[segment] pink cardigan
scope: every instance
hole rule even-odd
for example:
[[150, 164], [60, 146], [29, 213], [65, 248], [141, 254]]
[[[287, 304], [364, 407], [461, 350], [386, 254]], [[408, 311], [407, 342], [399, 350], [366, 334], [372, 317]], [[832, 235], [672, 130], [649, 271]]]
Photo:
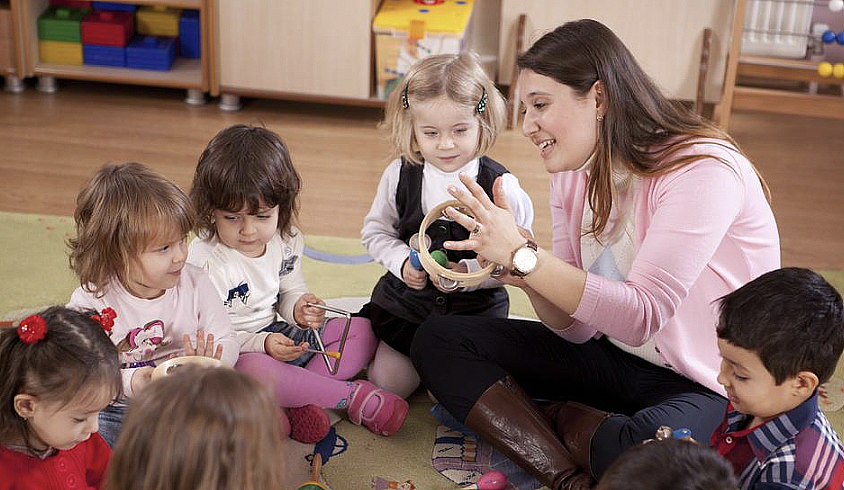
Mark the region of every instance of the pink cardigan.
[[[716, 380], [720, 362], [716, 341], [717, 299], [762, 274], [780, 266], [779, 238], [774, 218], [759, 181], [747, 159], [738, 153], [704, 141], [688, 152], [721, 155], [730, 165], [708, 158], [661, 176], [642, 179], [635, 206], [634, 243], [636, 255], [626, 281], [613, 281], [588, 272], [582, 300], [573, 316], [575, 323], [559, 335], [577, 344], [605, 334], [632, 346], [638, 346], [653, 338], [662, 361], [681, 374], [721, 394], [725, 392]], [[550, 196], [554, 254], [571, 265], [582, 268], [580, 247], [581, 221], [586, 194], [586, 172], [562, 172], [552, 175]]]

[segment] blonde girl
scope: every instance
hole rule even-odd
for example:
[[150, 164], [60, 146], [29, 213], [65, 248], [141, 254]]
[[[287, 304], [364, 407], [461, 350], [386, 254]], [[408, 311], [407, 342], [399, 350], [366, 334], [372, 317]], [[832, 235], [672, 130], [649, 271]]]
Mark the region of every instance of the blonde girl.
[[215, 288], [219, 304], [224, 306], [237, 333], [241, 353], [236, 368], [254, 375], [272, 387], [280, 406], [288, 408], [292, 438], [312, 444], [324, 437], [331, 425], [323, 408], [345, 409], [353, 423], [362, 424], [379, 435], [391, 435], [400, 429], [406, 417], [407, 404], [403, 399], [364, 380], [347, 381], [361, 371], [371, 359], [377, 342], [366, 318], [353, 318], [338, 372], [332, 376], [321, 358], [303, 350], [314, 343], [314, 332], [319, 329], [327, 350], [337, 350], [344, 324], [340, 319], [328, 321], [323, 327], [324, 311], [308, 304], [325, 304], [308, 290], [302, 270], [304, 236], [295, 224], [301, 182], [286, 145], [277, 134], [263, 127], [236, 125], [220, 131], [208, 144], [199, 159], [191, 191], [191, 197], [199, 215], [198, 238], [191, 242], [188, 261], [208, 271]]
[[208, 368], [185, 365], [178, 372], [155, 381], [133, 401], [126, 416], [124, 427], [107, 472], [104, 490], [258, 490], [283, 488], [284, 453], [279, 431], [279, 413], [272, 395], [254, 378], [226, 367]]
[[[440, 288], [437, 277], [429, 278], [427, 273], [414, 267], [408, 259], [411, 239], [429, 210], [452, 198], [446, 190], [451, 184], [464, 188], [458, 177], [462, 174], [475, 181], [488, 193], [492, 192], [494, 181], [499, 177], [501, 191], [509, 201], [519, 226], [530, 231], [534, 214], [530, 198], [520, 187], [518, 179], [499, 163], [486, 156], [505, 124], [505, 104], [503, 98], [483, 69], [476, 55], [468, 53], [457, 55], [435, 55], [422, 59], [411, 68], [388, 100], [383, 127], [389, 134], [396, 156], [383, 173], [373, 202], [362, 227], [362, 241], [373, 258], [388, 270], [373, 289], [371, 302], [364, 306], [359, 314], [371, 320], [373, 329], [380, 342], [369, 371], [370, 381], [406, 397], [419, 385], [419, 378], [409, 358], [411, 342], [419, 325], [432, 316], [455, 315], [479, 315], [491, 317], [508, 317], [509, 299], [502, 283], [494, 278], [470, 290], [448, 292]], [[428, 229], [432, 250], [441, 249], [443, 241], [465, 239], [469, 233], [452, 220], [438, 219]], [[481, 268], [474, 252], [449, 252], [448, 257], [452, 268], [472, 272]]]
[[0, 483], [0, 488], [36, 489], [99, 488], [112, 451], [97, 432], [99, 412], [120, 394], [121, 386], [118, 353], [104, 329], [110, 328], [110, 322], [94, 312], [82, 312], [55, 306], [23, 319], [17, 328], [0, 331]]
[[[109, 164], [99, 169], [79, 194], [75, 214], [77, 236], [69, 241], [71, 265], [82, 285], [74, 291], [68, 306], [72, 308], [102, 310], [110, 307], [117, 315], [110, 337], [120, 351], [124, 398], [131, 398], [148, 383], [155, 365], [175, 355], [201, 355], [218, 358], [230, 365], [234, 364], [237, 354], [237, 343], [229, 321], [206, 274], [202, 270], [185, 263], [187, 252], [186, 238], [194, 223], [194, 213], [188, 198], [176, 185], [139, 163]], [[122, 398], [101, 413], [101, 434], [111, 446], [115, 441], [125, 405]]]

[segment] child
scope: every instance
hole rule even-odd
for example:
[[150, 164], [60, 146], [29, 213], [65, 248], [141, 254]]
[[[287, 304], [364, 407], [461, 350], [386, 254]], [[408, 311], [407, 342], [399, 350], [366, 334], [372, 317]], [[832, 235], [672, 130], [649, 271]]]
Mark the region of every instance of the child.
[[[429, 56], [411, 67], [400, 86], [391, 94], [382, 126], [388, 131], [398, 157], [383, 172], [374, 201], [362, 227], [362, 241], [371, 256], [388, 270], [375, 286], [371, 300], [359, 313], [371, 320], [374, 332], [381, 341], [369, 370], [369, 380], [405, 397], [417, 389], [419, 378], [408, 356], [412, 339], [419, 325], [431, 315], [475, 315], [507, 317], [509, 308], [508, 296], [501, 282], [491, 279], [474, 288], [448, 294], [437, 286], [438, 277], [429, 279], [425, 270], [417, 270], [408, 259], [410, 250], [409, 240], [416, 233], [429, 210], [452, 198], [446, 190], [451, 185], [463, 187], [458, 178], [462, 172], [471, 176], [491, 195], [494, 181], [505, 194], [518, 224], [527, 231], [532, 227], [533, 209], [529, 196], [520, 188], [518, 179], [498, 163], [484, 155], [493, 145], [505, 122], [505, 102], [473, 54]], [[427, 233], [431, 240], [430, 250], [441, 249], [444, 240], [464, 240], [469, 234], [458, 223], [440, 218], [430, 226]], [[481, 268], [475, 254], [448, 251], [451, 267], [462, 272], [473, 272]]]
[[208, 271], [217, 293], [219, 304], [224, 305], [237, 333], [241, 353], [236, 368], [254, 375], [272, 387], [282, 407], [288, 407], [292, 438], [305, 442], [317, 442], [330, 428], [327, 415], [314, 407], [346, 409], [351, 421], [382, 435], [392, 435], [403, 425], [408, 406], [404, 400], [365, 381], [346, 382], [371, 360], [376, 344], [368, 320], [353, 318], [337, 375], [331, 376], [322, 357], [304, 351], [314, 343], [314, 329], [319, 329], [327, 350], [337, 350], [344, 323], [338, 319], [324, 323], [324, 310], [306, 305], [325, 303], [308, 291], [302, 271], [303, 234], [295, 225], [300, 181], [286, 146], [277, 134], [265, 128], [236, 125], [223, 130], [211, 140], [199, 159], [190, 195], [199, 215], [198, 236], [190, 245], [188, 261]]
[[[120, 352], [124, 397], [130, 398], [148, 383], [155, 365], [175, 355], [203, 355], [220, 359], [232, 366], [237, 358], [237, 343], [229, 321], [206, 274], [202, 270], [185, 263], [187, 234], [194, 224], [194, 214], [188, 198], [177, 186], [141, 164], [128, 163], [120, 165], [104, 165], [79, 193], [75, 215], [77, 238], [69, 240], [71, 265], [82, 285], [73, 293], [68, 306], [75, 309], [113, 310], [117, 315], [110, 336]], [[101, 435], [113, 447], [125, 408], [125, 400], [119, 400], [104, 410], [100, 417]]]
[[844, 484], [844, 450], [839, 439], [818, 407], [818, 386], [831, 377], [844, 347], [844, 318], [841, 295], [819, 275], [807, 269], [783, 268], [763, 275], [722, 298], [717, 333], [722, 360], [718, 381], [725, 388], [730, 402], [724, 421], [712, 436], [711, 445], [731, 462], [742, 489], [841, 489]]
[[126, 416], [125, 424], [107, 472], [104, 490], [184, 490], [205, 489], [228, 490], [282, 488], [284, 452], [278, 430], [267, 430], [279, 423], [277, 409], [270, 393], [253, 378], [225, 367], [208, 368], [186, 365], [174, 374], [155, 381], [131, 403]]
[[739, 486], [729, 463], [712, 449], [698, 443], [679, 439], [665, 439], [631, 447], [619, 456], [604, 473], [595, 490], [736, 490]]
[[101, 323], [93, 318], [94, 312], [80, 312], [56, 306], [23, 319], [17, 329], [4, 329], [0, 334], [0, 489], [38, 489], [99, 488], [112, 452], [97, 432], [99, 412], [119, 395], [121, 387], [118, 352], [105, 331], [110, 327], [108, 321]]

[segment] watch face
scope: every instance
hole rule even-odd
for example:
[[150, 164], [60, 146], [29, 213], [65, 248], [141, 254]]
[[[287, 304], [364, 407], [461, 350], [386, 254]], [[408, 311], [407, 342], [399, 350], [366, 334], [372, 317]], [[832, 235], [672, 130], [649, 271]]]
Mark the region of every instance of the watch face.
[[525, 246], [516, 251], [513, 257], [513, 266], [521, 272], [526, 274], [532, 271], [536, 265], [538, 259], [535, 251]]

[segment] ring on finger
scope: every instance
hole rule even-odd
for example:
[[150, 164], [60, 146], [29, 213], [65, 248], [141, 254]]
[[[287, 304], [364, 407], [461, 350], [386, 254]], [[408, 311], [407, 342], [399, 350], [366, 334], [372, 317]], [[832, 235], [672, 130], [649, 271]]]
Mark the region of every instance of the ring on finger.
[[471, 232], [471, 235], [476, 236], [481, 232], [481, 224], [476, 221], [475, 227], [474, 228]]

